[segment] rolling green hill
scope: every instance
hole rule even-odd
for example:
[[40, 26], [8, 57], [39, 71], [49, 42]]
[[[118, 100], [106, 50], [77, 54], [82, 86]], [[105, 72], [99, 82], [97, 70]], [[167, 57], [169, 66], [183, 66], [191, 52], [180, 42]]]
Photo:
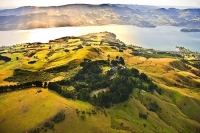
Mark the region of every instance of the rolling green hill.
[[[17, 133], [26, 132], [54, 132], [58, 133], [69, 132], [110, 132], [108, 133], [123, 132], [139, 133], [142, 132], [149, 133], [153, 132], [174, 133], [198, 133], [200, 130], [200, 118], [199, 114], [200, 110], [200, 78], [198, 74], [200, 70], [186, 63], [180, 58], [172, 54], [165, 55], [161, 54], [156, 54], [151, 51], [135, 46], [127, 45], [117, 39], [113, 33], [104, 32], [85, 35], [78, 37], [65, 37], [53, 40], [45, 44], [39, 43], [23, 44], [12, 46], [1, 51], [1, 56], [11, 58], [9, 62], [0, 61], [0, 89], [4, 91], [0, 96], [0, 132], [6, 133], [9, 132]], [[91, 99], [96, 94], [98, 99], [101, 95], [98, 94], [106, 95], [108, 91], [114, 91], [115, 89], [121, 88], [112, 84], [127, 78], [126, 74], [131, 83], [135, 82], [132, 92], [129, 93], [126, 100], [117, 102], [111, 101], [108, 108], [102, 105], [94, 103]], [[45, 87], [36, 87], [33, 83], [39, 80], [43, 84], [54, 83], [61, 88], [61, 92], [59, 91], [55, 92]], [[85, 90], [92, 92], [88, 99], [81, 97], [80, 92], [86, 96]], [[129, 70], [138, 70], [138, 76], [130, 75]], [[158, 87], [150, 92], [150, 84], [154, 84]], [[141, 78], [142, 73], [148, 75], [148, 81]], [[121, 61], [122, 57], [126, 65], [118, 63], [117, 68], [114, 64]], [[94, 62], [99, 62], [90, 68], [87, 64]], [[21, 86], [27, 83], [31, 83], [28, 88]], [[124, 82], [120, 84], [123, 89], [123, 84], [129, 85], [130, 82]], [[142, 52], [142, 55], [135, 55], [135, 52]], [[101, 87], [103, 83], [108, 83], [110, 85]], [[114, 72], [108, 75], [111, 68]], [[96, 86], [96, 81], [102, 82]], [[96, 76], [93, 71], [97, 71]], [[70, 84], [65, 82], [70, 80]], [[125, 86], [124, 90], [129, 88]], [[105, 78], [107, 82], [103, 82]], [[79, 87], [82, 92], [77, 89]], [[66, 92], [65, 96], [62, 92]], [[125, 65], [124, 71], [122, 69]]]

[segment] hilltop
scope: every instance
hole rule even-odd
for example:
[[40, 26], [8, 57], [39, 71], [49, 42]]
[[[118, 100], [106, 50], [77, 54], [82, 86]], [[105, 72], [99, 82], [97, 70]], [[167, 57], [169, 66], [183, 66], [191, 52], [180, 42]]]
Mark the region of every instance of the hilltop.
[[190, 57], [198, 56], [198, 53], [192, 52], [179, 46], [180, 52], [159, 52], [155, 50], [142, 48], [137, 46], [127, 45], [118, 39], [115, 34], [108, 32], [102, 32], [100, 33], [93, 33], [77, 37], [64, 37], [49, 41], [49, 43], [42, 43], [38, 42], [34, 43], [19, 44], [12, 46], [2, 48], [0, 52], [0, 93], [0, 108], [3, 109], [0, 113], [0, 125], [1, 131], [8, 132], [62, 132], [66, 131], [73, 132], [174, 132], [198, 132], [200, 129], [200, 119], [199, 115], [200, 107], [200, 94], [199, 90], [200, 84], [200, 71], [198, 67], [199, 61], [190, 59]]

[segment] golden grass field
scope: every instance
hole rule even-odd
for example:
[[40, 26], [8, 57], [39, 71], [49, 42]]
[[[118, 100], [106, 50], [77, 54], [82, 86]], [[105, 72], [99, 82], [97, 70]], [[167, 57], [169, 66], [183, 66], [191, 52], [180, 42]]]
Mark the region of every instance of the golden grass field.
[[66, 115], [66, 119], [64, 122], [55, 125], [54, 130], [48, 130], [48, 132], [57, 132], [61, 133], [66, 132], [83, 132], [81, 131], [88, 132], [119, 132], [116, 130], [111, 128], [110, 117], [106, 117], [104, 114], [100, 113], [90, 116], [87, 115], [85, 120], [80, 120], [82, 119], [76, 115], [76, 109], [83, 111], [89, 111], [96, 108], [88, 103], [76, 100], [76, 101], [63, 98], [54, 92], [50, 91], [47, 89], [42, 89], [42, 93], [37, 93], [38, 88], [31, 88], [29, 89], [12, 92], [5, 93], [0, 95], [0, 109], [1, 107], [0, 116], [0, 125], [1, 129], [0, 132], [5, 133], [7, 132], [18, 133], [29, 131], [33, 128], [39, 126], [44, 122], [54, 116], [59, 111], [63, 110]]

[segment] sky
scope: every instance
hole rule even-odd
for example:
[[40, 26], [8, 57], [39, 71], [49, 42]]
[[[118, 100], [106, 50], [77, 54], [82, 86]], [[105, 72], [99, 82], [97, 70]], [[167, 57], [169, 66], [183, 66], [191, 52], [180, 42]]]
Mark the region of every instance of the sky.
[[54, 6], [70, 4], [78, 3], [95, 4], [109, 3], [118, 4], [130, 4], [147, 5], [164, 6], [173, 6], [177, 7], [178, 6], [195, 7], [200, 7], [200, 0], [0, 0], [0, 7], [1, 9], [6, 8], [18, 7], [23, 6]]

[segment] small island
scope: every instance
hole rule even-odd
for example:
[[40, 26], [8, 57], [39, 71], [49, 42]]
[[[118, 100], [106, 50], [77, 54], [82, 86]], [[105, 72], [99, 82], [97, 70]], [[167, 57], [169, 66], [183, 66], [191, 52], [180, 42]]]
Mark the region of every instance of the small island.
[[182, 31], [180, 32], [200, 32], [200, 28], [184, 28], [180, 30]]
[[137, 27], [146, 28], [156, 28], [156, 26], [154, 25], [149, 25], [147, 26], [139, 26]]

